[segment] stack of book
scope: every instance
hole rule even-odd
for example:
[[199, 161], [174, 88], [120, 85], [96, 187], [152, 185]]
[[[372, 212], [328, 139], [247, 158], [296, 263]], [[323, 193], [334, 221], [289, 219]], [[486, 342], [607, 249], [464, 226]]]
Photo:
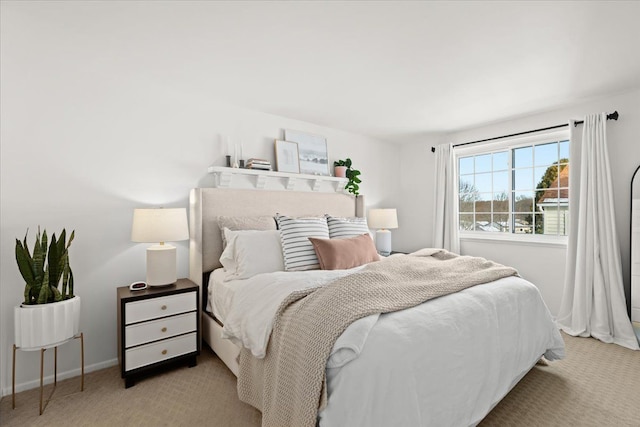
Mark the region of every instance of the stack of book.
[[246, 169], [264, 170], [268, 171], [272, 170], [270, 161], [263, 159], [251, 158], [247, 160]]

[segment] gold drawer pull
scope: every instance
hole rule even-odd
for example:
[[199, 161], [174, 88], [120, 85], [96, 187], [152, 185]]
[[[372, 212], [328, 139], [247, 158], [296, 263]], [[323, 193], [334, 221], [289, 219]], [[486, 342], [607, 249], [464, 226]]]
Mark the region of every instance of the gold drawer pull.
[[165, 328], [164, 326], [161, 330], [161, 332], [166, 332], [167, 330], [166, 326]]
[[166, 310], [167, 308], [167, 306], [166, 305], [162, 305], [161, 308], [161, 310]]
[[166, 349], [162, 351], [162, 355], [166, 355], [167, 354], [167, 350]]

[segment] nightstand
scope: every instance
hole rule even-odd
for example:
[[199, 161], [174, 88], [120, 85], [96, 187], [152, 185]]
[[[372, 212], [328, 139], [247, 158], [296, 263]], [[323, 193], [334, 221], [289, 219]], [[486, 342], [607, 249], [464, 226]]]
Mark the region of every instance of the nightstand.
[[131, 291], [128, 286], [117, 288], [118, 348], [118, 357], [121, 370], [121, 377], [125, 379], [125, 388], [132, 387], [137, 376], [168, 365], [187, 362], [190, 368], [196, 365], [196, 356], [200, 353], [199, 286], [187, 279], [179, 279], [175, 284], [164, 287], [151, 287], [138, 291]]

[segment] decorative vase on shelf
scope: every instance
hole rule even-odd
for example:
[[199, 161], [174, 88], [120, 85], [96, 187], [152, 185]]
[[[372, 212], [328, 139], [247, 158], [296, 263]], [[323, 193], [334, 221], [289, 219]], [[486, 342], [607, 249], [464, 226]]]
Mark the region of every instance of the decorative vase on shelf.
[[335, 166], [334, 169], [334, 173], [335, 177], [345, 178], [346, 176], [347, 167], [345, 166]]

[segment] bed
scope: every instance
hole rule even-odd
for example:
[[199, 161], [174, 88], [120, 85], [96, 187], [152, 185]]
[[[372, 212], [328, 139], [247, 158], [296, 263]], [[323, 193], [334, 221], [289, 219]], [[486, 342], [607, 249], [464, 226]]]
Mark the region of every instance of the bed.
[[[492, 282], [492, 286], [480, 285], [424, 303], [410, 309], [364, 317], [348, 327], [336, 342], [326, 366], [326, 404], [319, 410], [317, 421], [320, 426], [359, 425], [365, 426], [386, 425], [476, 425], [534, 365], [543, 355], [552, 360], [564, 357], [564, 345], [555, 324], [535, 286], [518, 277], [506, 277]], [[258, 359], [266, 353], [274, 313], [288, 291], [301, 287], [335, 282], [351, 272], [326, 272], [265, 273], [234, 282], [222, 280], [219, 257], [222, 253], [222, 238], [218, 222], [219, 217], [249, 217], [272, 216], [278, 212], [294, 216], [316, 216], [328, 214], [340, 217], [364, 217], [364, 200], [344, 194], [208, 188], [196, 188], [190, 193], [190, 279], [202, 287], [203, 304], [228, 322], [226, 326], [210, 312], [203, 310], [202, 321], [203, 339], [235, 375], [239, 374], [238, 358], [242, 347]], [[210, 289], [218, 300], [211, 302]]]

